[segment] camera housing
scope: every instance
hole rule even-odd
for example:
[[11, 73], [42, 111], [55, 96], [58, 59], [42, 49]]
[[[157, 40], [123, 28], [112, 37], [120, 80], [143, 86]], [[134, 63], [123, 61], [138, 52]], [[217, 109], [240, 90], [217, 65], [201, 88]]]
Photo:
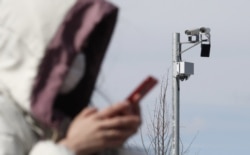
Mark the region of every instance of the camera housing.
[[188, 35], [188, 41], [191, 43], [201, 43], [201, 52], [200, 56], [203, 57], [210, 57], [211, 42], [210, 39], [211, 38], [210, 31], [211, 31], [210, 28], [205, 27], [201, 27], [201, 28], [192, 29], [188, 30], [185, 31], [185, 34]]
[[186, 35], [199, 35], [201, 33], [209, 34], [210, 32], [210, 28], [202, 27], [200, 28], [199, 28], [187, 30], [185, 32]]
[[194, 73], [194, 63], [182, 61], [180, 62], [178, 62], [177, 65], [177, 71], [178, 75], [184, 75], [182, 74], [189, 75], [193, 75]]

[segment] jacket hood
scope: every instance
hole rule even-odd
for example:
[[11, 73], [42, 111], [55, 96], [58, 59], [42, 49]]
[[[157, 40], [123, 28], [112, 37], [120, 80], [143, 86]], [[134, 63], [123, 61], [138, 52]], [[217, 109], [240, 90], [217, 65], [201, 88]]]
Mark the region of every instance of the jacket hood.
[[[107, 49], [116, 21], [118, 9], [110, 3], [103, 0], [21, 0], [2, 0], [0, 3], [0, 83], [5, 87], [0, 89], [5, 89], [14, 101], [25, 111], [31, 114], [36, 120], [45, 125], [58, 128], [65, 117], [74, 118], [89, 102], [105, 52]], [[58, 93], [71, 66], [76, 56], [80, 52], [84, 53], [85, 59], [85, 73], [78, 84], [73, 90], [66, 94], [60, 94]]]

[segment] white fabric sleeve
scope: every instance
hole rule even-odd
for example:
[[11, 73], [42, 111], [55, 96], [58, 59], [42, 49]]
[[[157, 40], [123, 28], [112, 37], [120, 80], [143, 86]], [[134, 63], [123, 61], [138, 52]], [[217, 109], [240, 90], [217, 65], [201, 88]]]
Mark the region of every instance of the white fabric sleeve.
[[0, 155], [75, 155], [75, 153], [62, 145], [57, 144], [52, 141], [37, 141], [33, 133], [29, 126], [25, 120], [22, 114], [12, 101], [7, 98], [6, 95], [1, 94], [3, 91], [2, 92], [0, 88], [0, 144]]
[[29, 154], [30, 155], [74, 155], [76, 154], [72, 151], [68, 149], [62, 145], [57, 144], [52, 141], [41, 141], [37, 143], [32, 149]]
[[0, 137], [0, 155], [25, 155], [25, 149], [22, 144], [21, 142], [20, 144], [20, 140], [18, 140], [15, 136], [8, 134], [2, 134], [1, 132]]
[[[55, 144], [54, 142], [50, 141], [40, 141], [42, 142], [38, 142], [32, 149], [28, 155], [74, 155], [76, 154], [72, 151], [61, 145]], [[27, 155], [25, 149], [18, 139], [12, 135], [0, 134], [0, 155]]]

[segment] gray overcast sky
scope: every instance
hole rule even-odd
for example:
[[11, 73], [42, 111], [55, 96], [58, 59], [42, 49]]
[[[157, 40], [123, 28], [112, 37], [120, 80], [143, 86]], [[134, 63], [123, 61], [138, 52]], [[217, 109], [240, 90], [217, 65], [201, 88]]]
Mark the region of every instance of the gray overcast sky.
[[[249, 46], [250, 41], [249, 37], [250, 33], [249, 9], [250, 1], [244, 0], [231, 1], [221, 0], [210, 0], [208, 1], [200, 0], [111, 0], [120, 7], [119, 17], [115, 33], [107, 55], [104, 64], [97, 86], [97, 88], [103, 91], [114, 102], [124, 99], [137, 84], [148, 75], [153, 75], [160, 80], [167, 75], [168, 69], [171, 69], [172, 32], [180, 32], [182, 37], [181, 40], [186, 42], [187, 38], [184, 34], [185, 29], [205, 26], [211, 28], [212, 41], [210, 58], [200, 58], [200, 48], [196, 47], [182, 55], [183, 59], [187, 61], [195, 63], [195, 75], [191, 76], [189, 80], [181, 83], [181, 136], [185, 146], [189, 144], [194, 136], [198, 133], [198, 135], [192, 146], [189, 154], [194, 154], [199, 151], [199, 155], [225, 155], [248, 154], [250, 151], [250, 122], [249, 124], [250, 96], [249, 83], [250, 75], [248, 67], [250, 66], [249, 58], [250, 54]], [[144, 115], [153, 108], [155, 101], [159, 95], [160, 85], [141, 102]], [[171, 86], [169, 86], [168, 93], [170, 98], [167, 100], [171, 103]], [[97, 96], [94, 100], [104, 106], [103, 101], [99, 101]], [[138, 137], [133, 139], [137, 141]]]

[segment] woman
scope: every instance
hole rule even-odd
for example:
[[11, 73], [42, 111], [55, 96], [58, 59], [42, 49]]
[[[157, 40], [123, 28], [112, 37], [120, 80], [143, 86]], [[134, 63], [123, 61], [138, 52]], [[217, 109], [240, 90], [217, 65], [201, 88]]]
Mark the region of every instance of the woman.
[[123, 101], [105, 109], [99, 111], [94, 108], [87, 107], [91, 97], [100, 67], [114, 28], [117, 15], [117, 8], [113, 5], [103, 0], [17, 0], [1, 0], [0, 5], [0, 122], [0, 155], [85, 155], [96, 153], [109, 148], [116, 148], [122, 145], [129, 137], [135, 133], [140, 124], [140, 117], [138, 103], [132, 105], [129, 101]]

